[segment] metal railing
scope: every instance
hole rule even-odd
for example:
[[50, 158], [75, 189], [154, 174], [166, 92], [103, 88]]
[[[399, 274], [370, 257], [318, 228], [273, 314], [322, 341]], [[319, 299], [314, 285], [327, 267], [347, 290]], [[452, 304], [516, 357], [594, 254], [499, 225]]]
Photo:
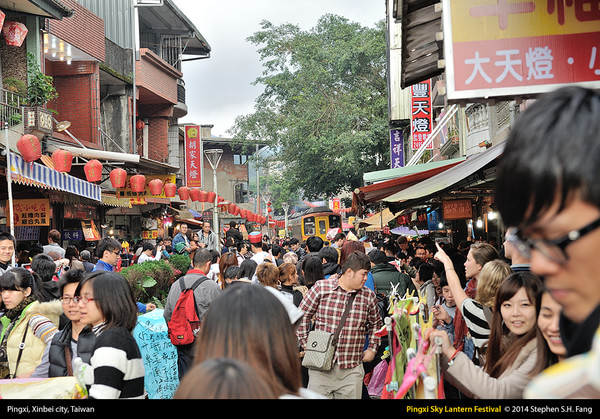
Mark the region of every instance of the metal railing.
[[0, 122], [6, 123], [10, 126], [14, 126], [19, 124], [23, 121], [22, 108], [26, 103], [26, 98], [23, 96], [0, 87]]

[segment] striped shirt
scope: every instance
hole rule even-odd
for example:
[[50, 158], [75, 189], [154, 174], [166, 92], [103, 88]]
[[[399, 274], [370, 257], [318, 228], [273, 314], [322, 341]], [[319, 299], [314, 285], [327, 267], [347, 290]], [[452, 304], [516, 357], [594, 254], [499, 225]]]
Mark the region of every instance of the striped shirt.
[[[364, 286], [358, 291], [345, 323], [341, 331], [334, 359], [341, 369], [354, 368], [362, 362], [365, 339], [369, 339], [369, 349], [376, 350], [382, 339], [376, 336], [375, 332], [382, 327], [383, 323], [377, 307], [377, 299], [375, 293]], [[304, 348], [307, 340], [311, 319], [314, 319], [314, 329], [334, 333], [342, 317], [346, 304], [351, 294], [340, 287], [337, 276], [333, 276], [329, 278], [317, 281], [305, 296], [299, 307], [305, 313], [297, 332], [300, 346]]]
[[486, 318], [483, 306], [476, 301], [470, 298], [466, 298], [460, 308], [465, 321], [474, 344], [476, 348], [481, 348], [488, 341], [490, 334], [490, 326]]
[[145, 372], [143, 362], [139, 348], [131, 332], [121, 326], [116, 328], [103, 329], [96, 339], [92, 356], [90, 360], [93, 375], [93, 379], [86, 374], [86, 385], [88, 389], [90, 399], [145, 398], [144, 381]]

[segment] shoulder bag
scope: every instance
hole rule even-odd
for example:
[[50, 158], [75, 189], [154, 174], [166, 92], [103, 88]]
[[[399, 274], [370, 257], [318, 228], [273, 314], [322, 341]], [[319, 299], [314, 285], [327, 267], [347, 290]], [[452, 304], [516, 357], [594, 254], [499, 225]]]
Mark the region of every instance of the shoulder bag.
[[351, 294], [337, 328], [335, 334], [318, 330], [309, 331], [302, 364], [305, 368], [321, 371], [329, 371], [332, 367], [338, 339], [351, 307], [354, 299], [357, 293], [355, 292]]

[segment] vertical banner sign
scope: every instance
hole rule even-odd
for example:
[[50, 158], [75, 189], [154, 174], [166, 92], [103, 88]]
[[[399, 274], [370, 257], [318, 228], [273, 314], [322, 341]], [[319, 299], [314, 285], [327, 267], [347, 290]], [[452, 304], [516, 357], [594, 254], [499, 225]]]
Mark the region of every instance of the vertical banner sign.
[[446, 68], [447, 98], [451, 100], [537, 94], [548, 92], [573, 83], [592, 88], [600, 87], [600, 1], [596, 0], [484, 0], [443, 0], [443, 15], [444, 49]]
[[185, 153], [186, 175], [186, 186], [191, 187], [202, 187], [202, 148], [200, 134], [200, 127], [197, 125], [184, 125], [185, 139]]
[[390, 145], [391, 167], [392, 169], [402, 167], [404, 166], [404, 152], [403, 129], [391, 129], [390, 132]]
[[[427, 80], [411, 86], [411, 108], [412, 112], [411, 129], [411, 146], [412, 150], [418, 150], [423, 143], [427, 140], [432, 131], [432, 114], [431, 91], [431, 80]], [[426, 148], [433, 149], [433, 142]]]

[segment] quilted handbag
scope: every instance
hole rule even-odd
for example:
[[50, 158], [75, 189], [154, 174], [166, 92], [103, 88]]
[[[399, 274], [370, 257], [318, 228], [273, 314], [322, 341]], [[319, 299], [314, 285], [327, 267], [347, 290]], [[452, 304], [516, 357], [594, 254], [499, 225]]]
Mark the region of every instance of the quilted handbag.
[[335, 352], [335, 346], [333, 340], [335, 334], [323, 331], [315, 330], [310, 332], [308, 336], [304, 355], [302, 365], [307, 368], [322, 371], [328, 371], [331, 369]]
[[338, 339], [353, 301], [357, 293], [352, 293], [348, 301], [341, 319], [335, 334], [318, 330], [311, 331], [308, 335], [302, 365], [309, 369], [321, 371], [329, 371], [332, 367]]

